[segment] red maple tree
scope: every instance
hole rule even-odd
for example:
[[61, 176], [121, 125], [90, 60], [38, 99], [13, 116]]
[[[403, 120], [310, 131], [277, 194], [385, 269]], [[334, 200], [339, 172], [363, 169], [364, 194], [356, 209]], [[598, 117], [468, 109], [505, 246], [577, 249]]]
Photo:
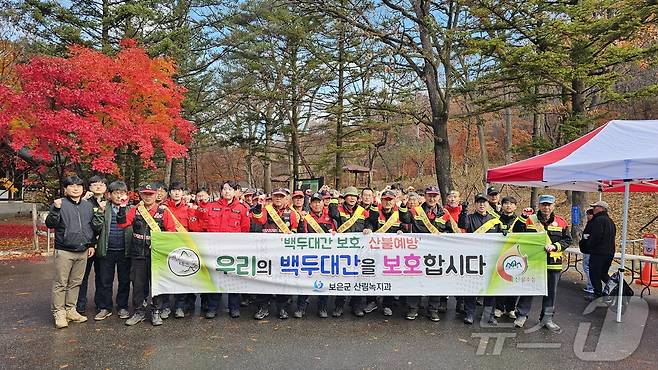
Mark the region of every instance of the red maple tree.
[[49, 166], [55, 163], [88, 163], [94, 171], [117, 174], [116, 155], [118, 151], [131, 147], [147, 167], [154, 167], [153, 158], [159, 148], [168, 159], [185, 156], [194, 130], [193, 124], [182, 117], [181, 103], [186, 89], [174, 82], [175, 65], [164, 58], [151, 58], [133, 40], [122, 42], [122, 48], [113, 58], [98, 51], [77, 46], [71, 47], [67, 58], [51, 57], [35, 57], [27, 64], [15, 66], [19, 86], [0, 85], [0, 144], [33, 165]]

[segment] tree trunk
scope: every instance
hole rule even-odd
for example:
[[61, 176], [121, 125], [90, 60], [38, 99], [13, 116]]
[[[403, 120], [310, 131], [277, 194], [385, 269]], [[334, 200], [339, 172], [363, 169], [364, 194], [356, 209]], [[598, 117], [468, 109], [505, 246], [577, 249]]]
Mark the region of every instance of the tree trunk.
[[[586, 215], [585, 211], [588, 205], [587, 196], [586, 192], [573, 191], [571, 197], [571, 202], [572, 206], [578, 206], [580, 209], [580, 218], [577, 226], [574, 219], [572, 223], [571, 236], [576, 244], [580, 239], [585, 225]], [[572, 113], [579, 116], [585, 114], [584, 99], [584, 84], [582, 80], [574, 80], [572, 83], [572, 87], [573, 91], [571, 95], [572, 109]], [[585, 127], [583, 131], [587, 131], [587, 127]]]
[[[338, 51], [338, 89], [337, 96], [336, 129], [336, 146], [334, 176], [334, 185], [336, 189], [340, 189], [341, 185], [341, 178], [343, 162], [343, 154], [342, 150], [343, 138], [343, 116], [344, 104], [345, 80], [344, 76], [345, 72], [345, 27], [342, 21], [339, 20], [340, 33], [339, 33], [337, 45]], [[345, 1], [340, 1], [343, 6]]]
[[447, 196], [452, 187], [451, 170], [451, 159], [448, 138], [447, 126], [448, 116], [434, 116], [433, 123], [433, 136], [434, 158], [437, 182], [440, 190], [443, 203], [447, 203]]
[[101, 46], [103, 53], [108, 54], [111, 52], [111, 47], [109, 39], [109, 31], [111, 20], [110, 10], [109, 5], [109, 0], [102, 0], [102, 4], [101, 35]]
[[[537, 111], [533, 115], [533, 130], [532, 137], [534, 146], [533, 151], [533, 155], [538, 155], [539, 151], [537, 147], [542, 136], [541, 116]], [[531, 187], [531, 195], [530, 202], [529, 206], [534, 209], [538, 208], [538, 187]]]
[[489, 167], [489, 161], [487, 148], [486, 141], [484, 122], [479, 114], [476, 117], [477, 134], [481, 153], [482, 175], [482, 185], [486, 184], [486, 178], [487, 170]]
[[171, 183], [172, 178], [173, 160], [174, 159], [167, 159], [165, 165], [164, 182], [167, 187], [169, 187]]
[[505, 164], [511, 163], [513, 161], [512, 148], [513, 143], [512, 142], [513, 139], [512, 134], [512, 114], [511, 109], [512, 108], [508, 107], [504, 109], [503, 117], [504, 115], [504, 129], [505, 135], [504, 139], [505, 157]]
[[273, 129], [272, 124], [273, 108], [269, 102], [266, 110], [265, 125], [265, 145], [264, 149], [263, 172], [263, 189], [265, 193], [270, 193], [272, 190], [272, 184], [271, 180], [272, 176], [271, 165], [271, 156], [272, 134]]

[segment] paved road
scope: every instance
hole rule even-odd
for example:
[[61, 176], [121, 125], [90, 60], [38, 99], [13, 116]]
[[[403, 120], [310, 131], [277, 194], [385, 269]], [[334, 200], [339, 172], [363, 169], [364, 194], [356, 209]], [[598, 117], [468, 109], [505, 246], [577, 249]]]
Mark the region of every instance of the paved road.
[[[134, 368], [174, 369], [221, 368], [253, 369], [257, 368], [408, 369], [449, 368], [570, 369], [593, 368], [656, 368], [658, 333], [658, 299], [650, 296], [644, 301], [634, 301], [628, 312], [639, 318], [648, 312], [647, 322], [626, 316], [627, 325], [620, 326], [605, 320], [607, 310], [602, 307], [584, 317], [582, 313], [587, 305], [581, 294], [582, 283], [578, 275], [566, 274], [560, 284], [556, 321], [565, 329], [562, 334], [552, 334], [542, 330], [531, 331], [531, 327], [537, 323], [538, 300], [525, 330], [510, 328], [484, 328], [478, 325], [466, 327], [454, 313], [454, 300], [450, 300], [448, 312], [438, 324], [420, 318], [413, 322], [404, 320], [399, 309], [394, 317], [387, 320], [377, 312], [360, 319], [347, 315], [340, 319], [320, 319], [312, 315], [303, 319], [280, 320], [273, 318], [260, 322], [251, 319], [253, 308], [243, 308], [241, 319], [230, 319], [224, 312], [216, 320], [207, 320], [198, 316], [167, 320], [163, 326], [155, 328], [145, 322], [131, 329], [114, 315], [106, 321], [70, 325], [67, 329], [55, 330], [49, 309], [52, 262], [45, 260], [0, 263], [0, 300], [2, 307], [0, 318], [0, 368], [109, 368], [113, 369]], [[620, 362], [582, 361], [588, 356], [614, 358], [628, 357]], [[576, 335], [582, 322], [591, 322], [589, 335]], [[630, 348], [618, 350], [610, 346], [611, 338]], [[493, 335], [506, 340], [492, 338], [485, 344], [481, 337]], [[584, 351], [579, 341], [574, 350], [574, 341], [584, 339]], [[641, 336], [641, 342], [636, 349], [633, 342]]]

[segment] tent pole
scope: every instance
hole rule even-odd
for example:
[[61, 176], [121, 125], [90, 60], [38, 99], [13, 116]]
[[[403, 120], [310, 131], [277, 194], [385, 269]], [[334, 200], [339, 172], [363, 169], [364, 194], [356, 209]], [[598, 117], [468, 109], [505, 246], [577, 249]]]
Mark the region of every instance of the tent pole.
[[622, 301], [624, 281], [625, 263], [625, 254], [627, 242], [628, 220], [629, 201], [630, 187], [630, 181], [625, 180], [624, 186], [625, 186], [624, 196], [623, 211], [623, 224], [622, 228], [621, 251], [621, 265], [619, 269], [619, 278], [617, 309], [617, 316], [616, 320], [619, 324], [623, 321], [621, 320], [622, 314]]

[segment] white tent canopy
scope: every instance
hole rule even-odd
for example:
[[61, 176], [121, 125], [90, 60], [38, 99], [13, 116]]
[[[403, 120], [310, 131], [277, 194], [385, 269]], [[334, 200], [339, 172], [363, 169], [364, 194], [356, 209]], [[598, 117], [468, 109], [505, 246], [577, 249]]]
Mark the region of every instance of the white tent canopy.
[[[620, 271], [623, 276], [627, 235], [629, 193], [634, 190], [639, 191], [646, 191], [653, 179], [658, 179], [658, 120], [627, 121], [623, 120], [613, 120], [572, 142], [549, 152], [521, 161], [487, 171], [487, 181], [491, 183], [503, 183], [522, 186], [529, 186], [568, 190], [589, 191], [603, 191], [607, 188], [618, 190], [623, 183], [624, 192], [624, 209], [622, 233], [621, 267]], [[623, 289], [619, 289], [617, 321], [621, 323], [621, 299]]]

